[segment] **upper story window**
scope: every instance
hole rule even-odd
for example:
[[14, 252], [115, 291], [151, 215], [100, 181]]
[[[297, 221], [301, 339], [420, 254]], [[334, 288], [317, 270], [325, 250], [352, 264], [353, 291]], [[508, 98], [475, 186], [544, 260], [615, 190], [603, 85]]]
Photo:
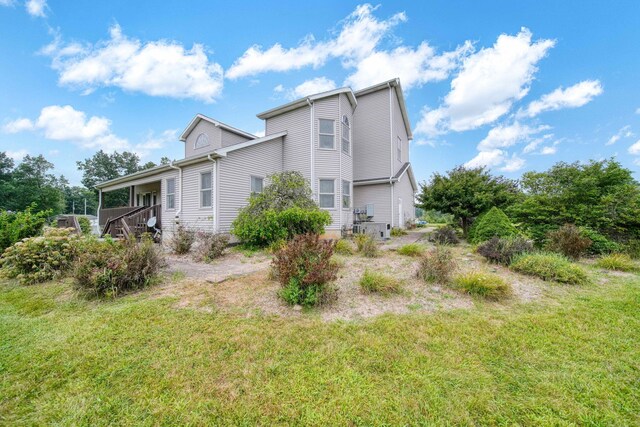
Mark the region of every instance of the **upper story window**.
[[169, 209], [175, 209], [175, 201], [176, 183], [176, 179], [174, 178], [168, 178], [166, 181], [166, 208]]
[[397, 160], [401, 162], [402, 162], [402, 140], [398, 135], [396, 142], [396, 148]]
[[319, 148], [326, 149], [335, 149], [335, 131], [334, 120], [319, 119]]
[[262, 193], [263, 191], [263, 183], [264, 179], [262, 177], [252, 176], [251, 177], [251, 193]]
[[205, 172], [200, 174], [200, 208], [208, 208], [212, 207], [212, 172]]
[[200, 133], [197, 138], [194, 144], [194, 149], [197, 149], [205, 147], [210, 145], [210, 143], [208, 137], [205, 133]]
[[347, 154], [350, 154], [350, 123], [348, 118], [345, 114], [342, 118], [342, 133], [341, 137], [342, 143], [342, 151]]
[[331, 209], [335, 208], [335, 180], [331, 179], [319, 179], [319, 206], [322, 208], [327, 208]]

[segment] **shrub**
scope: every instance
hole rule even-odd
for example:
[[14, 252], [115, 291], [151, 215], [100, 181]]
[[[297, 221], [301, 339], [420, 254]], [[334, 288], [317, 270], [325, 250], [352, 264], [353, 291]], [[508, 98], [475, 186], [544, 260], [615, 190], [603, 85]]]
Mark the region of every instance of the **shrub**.
[[196, 261], [203, 262], [209, 262], [223, 255], [226, 248], [229, 242], [229, 235], [222, 233], [214, 233], [202, 231], [198, 231], [196, 234], [196, 238], [198, 242], [197, 249], [195, 256]]
[[182, 224], [179, 224], [175, 229], [172, 236], [169, 240], [169, 246], [172, 252], [179, 255], [188, 253], [191, 249], [193, 245], [196, 240], [196, 232], [188, 228]]
[[531, 253], [517, 256], [510, 265], [511, 270], [525, 274], [538, 277], [546, 281], [550, 280], [561, 283], [581, 285], [589, 282], [586, 272], [580, 267], [572, 263], [565, 257], [556, 253]]
[[341, 239], [336, 242], [334, 250], [335, 253], [343, 255], [351, 255], [354, 253], [354, 249], [352, 244], [349, 240], [343, 239]]
[[530, 241], [522, 237], [504, 238], [493, 237], [493, 238], [479, 245], [477, 249], [478, 253], [491, 262], [505, 265], [509, 265], [515, 256], [525, 253], [533, 251], [533, 243]]
[[456, 264], [453, 258], [453, 253], [451, 249], [445, 246], [437, 245], [437, 246], [427, 251], [421, 258], [417, 273], [418, 277], [427, 282], [437, 282], [443, 284], [449, 283], [452, 274], [456, 268]]
[[510, 296], [512, 292], [510, 284], [506, 283], [502, 278], [497, 275], [485, 272], [469, 272], [457, 276], [453, 279], [453, 283], [456, 288], [468, 294], [481, 297], [492, 300], [498, 300]]
[[154, 244], [150, 236], [145, 234], [139, 242], [134, 238], [122, 242], [110, 240], [102, 241], [96, 241], [91, 245], [91, 249], [83, 254], [76, 263], [73, 274], [75, 288], [87, 297], [114, 297], [122, 293], [143, 288], [153, 283], [157, 278], [160, 270], [165, 264], [162, 250]]
[[408, 234], [407, 231], [399, 227], [392, 227], [390, 234], [392, 237], [396, 237], [403, 236]]
[[440, 244], [458, 244], [459, 240], [456, 231], [451, 225], [447, 225], [439, 228], [430, 234], [429, 240], [435, 243]]
[[25, 238], [37, 236], [41, 234], [47, 217], [51, 214], [51, 210], [32, 213], [33, 207], [29, 207], [23, 211], [17, 212], [0, 211], [0, 252]]
[[78, 216], [77, 219], [83, 235], [88, 235], [92, 234], [92, 229], [91, 224], [88, 218], [83, 216]]
[[327, 240], [320, 240], [318, 234], [305, 234], [296, 236], [281, 249], [276, 252], [272, 264], [273, 276], [278, 280], [282, 287], [280, 295], [286, 302], [293, 305], [298, 304], [306, 306], [312, 306], [326, 301], [331, 292], [326, 284], [336, 279], [338, 266], [331, 261], [335, 242]]
[[365, 257], [374, 258], [379, 255], [379, 251], [377, 243], [375, 238], [373, 234], [367, 233], [363, 233], [355, 236], [355, 240], [357, 248], [357, 251]]
[[421, 256], [424, 251], [424, 247], [421, 245], [417, 243], [409, 243], [411, 244], [406, 244], [397, 249], [398, 254], [406, 256]]
[[636, 259], [640, 259], [640, 239], [631, 239], [627, 241], [622, 245], [622, 251], [626, 254], [628, 254], [631, 258]]
[[600, 268], [611, 270], [626, 271], [624, 272], [636, 271], [638, 268], [629, 255], [625, 254], [617, 253], [606, 255], [597, 260], [595, 265]]
[[392, 293], [399, 293], [402, 287], [401, 281], [393, 277], [366, 269], [359, 283], [359, 285], [364, 292], [369, 293], [391, 294]]
[[583, 236], [580, 229], [574, 225], [570, 224], [565, 224], [565, 225], [556, 230], [547, 233], [547, 238], [546, 249], [550, 251], [560, 253], [572, 259], [576, 260], [586, 253], [587, 249], [591, 246], [592, 242], [589, 238]]
[[0, 260], [4, 275], [10, 278], [17, 278], [21, 284], [30, 284], [39, 283], [59, 277], [69, 270], [77, 254], [76, 243], [78, 239], [73, 228], [47, 228], [42, 236], [26, 238], [10, 247], [6, 248]]
[[591, 240], [591, 245], [587, 248], [586, 252], [591, 255], [599, 255], [606, 254], [614, 252], [618, 252], [622, 250], [621, 245], [611, 240], [605, 236], [587, 227], [581, 227], [580, 230], [581, 236], [590, 240]]
[[519, 234], [517, 230], [503, 211], [496, 207], [492, 207], [489, 211], [478, 217], [469, 230], [469, 240], [473, 243], [479, 243], [489, 240], [494, 237], [514, 237]]

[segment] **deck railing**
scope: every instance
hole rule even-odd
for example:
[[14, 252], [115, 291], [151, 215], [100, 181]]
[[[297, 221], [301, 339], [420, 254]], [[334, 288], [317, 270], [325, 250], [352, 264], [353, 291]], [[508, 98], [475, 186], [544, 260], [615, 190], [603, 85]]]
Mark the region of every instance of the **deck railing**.
[[106, 224], [109, 219], [116, 218], [129, 213], [140, 208], [140, 207], [133, 206], [133, 207], [128, 206], [124, 207], [108, 208], [100, 209], [99, 214], [100, 222], [99, 224], [101, 229]]
[[131, 235], [138, 237], [144, 233], [150, 231], [147, 224], [150, 218], [156, 217], [156, 228], [160, 229], [161, 219], [161, 204], [145, 207], [137, 207], [133, 210], [114, 218], [109, 219], [105, 225], [102, 235], [108, 234], [115, 238], [127, 238]]

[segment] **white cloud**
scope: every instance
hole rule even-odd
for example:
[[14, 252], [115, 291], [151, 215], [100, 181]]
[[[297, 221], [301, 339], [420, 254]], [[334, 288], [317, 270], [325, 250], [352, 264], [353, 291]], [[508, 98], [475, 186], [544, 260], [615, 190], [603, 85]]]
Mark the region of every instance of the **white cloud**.
[[23, 131], [32, 130], [34, 126], [33, 122], [26, 118], [20, 118], [9, 122], [3, 126], [3, 130], [5, 133], [12, 134], [18, 133]]
[[538, 100], [531, 102], [525, 110], [517, 112], [519, 116], [533, 117], [543, 112], [557, 110], [565, 108], [575, 108], [583, 106], [602, 93], [603, 89], [601, 83], [597, 80], [586, 80], [569, 87], [565, 89], [559, 88], [550, 93], [544, 95]]
[[530, 136], [541, 132], [550, 129], [548, 126], [539, 126], [534, 128], [527, 125], [523, 125], [518, 122], [514, 122], [513, 124], [505, 126], [503, 125], [492, 128], [484, 139], [479, 143], [477, 147], [479, 151], [490, 151], [497, 148], [503, 148], [510, 147], [516, 144], [527, 140]]
[[81, 45], [76, 43], [62, 44], [58, 36], [50, 45], [42, 49], [42, 53], [52, 57], [52, 68], [59, 72], [59, 84], [85, 90], [84, 93], [89, 93], [99, 87], [117, 87], [127, 91], [140, 92], [153, 96], [163, 96], [181, 99], [189, 98], [212, 103], [221, 93], [223, 86], [223, 70], [219, 64], [209, 61], [203, 45], [195, 43], [189, 51], [178, 42], [165, 40], [145, 42], [124, 36], [119, 25], [114, 25], [110, 30], [110, 39], [91, 45]]
[[539, 138], [536, 138], [532, 140], [524, 147], [523, 152], [523, 153], [528, 154], [533, 152], [537, 149], [539, 145], [545, 142], [554, 136], [553, 134], [546, 134]]
[[636, 114], [640, 115], [640, 107], [638, 107], [635, 112], [635, 114]]
[[46, 0], [26, 0], [25, 7], [29, 15], [36, 17], [46, 17], [45, 9], [48, 7]]
[[265, 130], [258, 130], [260, 131], [256, 131], [252, 133], [258, 137], [262, 137], [265, 136]]
[[633, 155], [640, 155], [640, 140], [638, 140], [628, 148], [628, 152]]
[[325, 77], [318, 77], [306, 81], [297, 86], [288, 92], [287, 97], [291, 99], [295, 99], [335, 89], [337, 84], [332, 80]]
[[283, 85], [282, 84], [278, 84], [278, 85], [274, 87], [273, 91], [277, 93], [281, 93], [285, 91], [285, 89]]
[[0, 6], [7, 6], [5, 7], [14, 6], [15, 4], [15, 0], [0, 0]]
[[544, 39], [533, 42], [531, 33], [527, 28], [523, 28], [516, 36], [501, 34], [492, 47], [485, 48], [465, 58], [460, 71], [451, 83], [451, 91], [446, 95], [443, 105], [436, 109], [424, 109], [415, 133], [429, 135], [441, 134], [450, 131], [463, 131], [473, 129], [493, 122], [507, 113], [515, 102], [523, 98], [527, 93], [537, 71], [537, 64], [555, 44], [554, 40]]
[[435, 148], [437, 144], [436, 141], [428, 139], [419, 139], [411, 141], [416, 145], [419, 146], [423, 146], [425, 145], [430, 147]]
[[526, 162], [525, 160], [519, 157], [515, 153], [509, 158], [505, 159], [505, 165], [499, 169], [502, 171], [509, 172], [514, 172], [520, 170], [525, 166]]
[[[97, 148], [111, 151], [129, 148], [128, 140], [117, 137], [110, 129], [111, 121], [107, 118], [95, 116], [89, 117], [83, 112], [75, 109], [69, 105], [64, 106], [52, 105], [43, 108], [35, 122], [28, 119], [17, 119], [9, 124], [24, 123], [25, 125], [20, 128], [21, 131], [32, 130], [41, 131], [46, 139], [57, 141], [71, 141], [85, 148]], [[26, 126], [26, 122], [33, 123], [30, 127]]]
[[145, 157], [149, 155], [151, 151], [163, 148], [165, 147], [167, 143], [176, 142], [178, 139], [178, 129], [170, 129], [163, 131], [160, 135], [156, 135], [151, 131], [149, 131], [144, 141], [135, 145], [132, 150], [142, 157]]
[[557, 151], [557, 147], [555, 146], [546, 146], [542, 148], [540, 152], [541, 155], [551, 155], [556, 153]]
[[26, 149], [22, 149], [22, 150], [13, 151], [9, 150], [5, 151], [5, 154], [10, 158], [17, 162], [20, 162], [25, 156], [29, 154], [29, 153]]
[[489, 168], [497, 166], [504, 163], [506, 154], [505, 150], [495, 149], [488, 151], [482, 151], [477, 154], [474, 158], [465, 163], [465, 167], [472, 168], [484, 166]]
[[632, 131], [630, 130], [631, 126], [627, 125], [623, 127], [615, 134], [616, 135], [611, 136], [605, 145], [612, 145], [616, 143], [618, 141], [623, 138], [628, 138], [633, 136], [634, 135]]

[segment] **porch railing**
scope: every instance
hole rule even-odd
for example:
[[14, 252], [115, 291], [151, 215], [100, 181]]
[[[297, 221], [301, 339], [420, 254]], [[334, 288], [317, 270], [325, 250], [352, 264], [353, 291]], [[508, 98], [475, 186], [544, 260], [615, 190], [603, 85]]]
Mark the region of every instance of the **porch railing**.
[[128, 238], [131, 234], [137, 237], [150, 230], [147, 225], [148, 220], [155, 216], [156, 218], [156, 228], [160, 228], [161, 220], [161, 204], [145, 207], [136, 207], [135, 210], [131, 211], [114, 218], [108, 220], [104, 228], [102, 235], [108, 234], [115, 238]]
[[135, 206], [133, 207], [126, 206], [128, 207], [121, 207], [100, 209], [99, 215], [100, 221], [100, 225], [101, 229], [107, 223], [109, 219], [120, 217], [131, 212], [140, 208]]

